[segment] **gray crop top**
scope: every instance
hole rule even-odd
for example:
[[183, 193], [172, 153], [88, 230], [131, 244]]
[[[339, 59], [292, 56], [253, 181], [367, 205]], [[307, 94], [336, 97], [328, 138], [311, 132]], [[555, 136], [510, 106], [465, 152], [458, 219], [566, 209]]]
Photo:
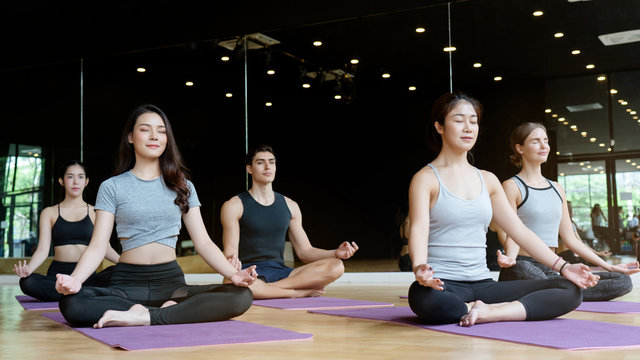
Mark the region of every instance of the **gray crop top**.
[[[118, 238], [127, 238], [121, 241], [122, 250], [126, 251], [153, 242], [160, 243], [175, 248], [181, 225], [182, 212], [174, 202], [176, 195], [174, 191], [166, 187], [162, 176], [152, 180], [143, 180], [138, 178], [129, 171], [122, 174], [109, 178], [101, 184], [98, 192], [95, 209], [107, 211], [115, 215], [116, 229]], [[191, 192], [188, 201], [190, 208], [201, 206], [199, 201], [193, 183], [186, 181]]]
[[527, 185], [521, 178], [516, 175], [512, 178], [517, 185], [520, 191], [522, 200], [517, 209], [517, 214], [527, 228], [531, 229], [548, 247], [558, 247], [558, 237], [559, 227], [562, 216], [562, 206], [563, 200], [558, 191], [554, 183], [547, 179], [549, 186], [545, 188], [535, 188]]
[[459, 197], [448, 190], [441, 180], [435, 167], [430, 164], [439, 182], [439, 192], [436, 202], [430, 211], [430, 219], [428, 245], [428, 263], [432, 266], [436, 277], [449, 280], [468, 281], [474, 281], [486, 279], [491, 277], [490, 272], [486, 264], [486, 233], [492, 218], [492, 204], [481, 173], [476, 169], [481, 180], [482, 188], [480, 195], [471, 201]]

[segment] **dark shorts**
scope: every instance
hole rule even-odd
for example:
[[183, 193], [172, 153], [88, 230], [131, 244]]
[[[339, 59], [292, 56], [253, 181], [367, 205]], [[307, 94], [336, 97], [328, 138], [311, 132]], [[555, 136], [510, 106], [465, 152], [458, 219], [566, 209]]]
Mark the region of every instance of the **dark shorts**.
[[289, 276], [293, 269], [286, 266], [277, 262], [268, 261], [266, 262], [259, 262], [244, 264], [242, 265], [243, 269], [251, 266], [256, 265], [256, 270], [258, 274], [258, 278], [268, 283], [277, 281], [285, 278]]

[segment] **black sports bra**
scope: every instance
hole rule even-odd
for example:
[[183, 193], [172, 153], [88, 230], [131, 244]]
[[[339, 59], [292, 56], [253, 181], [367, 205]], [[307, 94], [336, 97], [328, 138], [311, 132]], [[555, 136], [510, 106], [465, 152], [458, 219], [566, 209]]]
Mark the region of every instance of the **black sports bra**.
[[89, 215], [89, 206], [87, 203], [87, 215], [80, 221], [71, 222], [64, 219], [60, 214], [60, 204], [58, 204], [58, 213], [59, 215], [51, 230], [52, 240], [53, 247], [59, 246], [77, 244], [88, 246], [92, 235], [94, 225]]

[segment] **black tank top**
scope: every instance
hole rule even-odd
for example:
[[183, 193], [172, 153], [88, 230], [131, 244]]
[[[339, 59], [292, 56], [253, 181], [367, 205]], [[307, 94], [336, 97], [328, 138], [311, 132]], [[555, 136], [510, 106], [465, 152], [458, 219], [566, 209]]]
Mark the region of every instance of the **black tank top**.
[[255, 262], [274, 261], [284, 265], [284, 251], [286, 235], [292, 215], [286, 203], [284, 196], [275, 192], [275, 199], [272, 205], [266, 206], [259, 203], [246, 191], [238, 195], [242, 202], [243, 206], [243, 213], [239, 222], [240, 228], [239, 257], [242, 262], [246, 264]]
[[72, 244], [89, 245], [94, 227], [89, 214], [89, 206], [87, 203], [87, 214], [81, 221], [70, 222], [64, 219], [60, 214], [60, 204], [58, 204], [58, 213], [59, 215], [51, 230], [52, 240], [53, 246], [72, 245]]

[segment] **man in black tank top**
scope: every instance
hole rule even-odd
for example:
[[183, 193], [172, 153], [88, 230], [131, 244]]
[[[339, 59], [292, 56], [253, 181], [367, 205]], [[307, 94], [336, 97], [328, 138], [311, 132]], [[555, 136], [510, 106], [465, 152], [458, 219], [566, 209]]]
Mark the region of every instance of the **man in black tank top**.
[[[344, 242], [335, 250], [323, 250], [312, 246], [302, 226], [301, 211], [296, 202], [274, 191], [272, 187], [276, 169], [274, 152], [270, 146], [262, 145], [250, 150], [246, 158], [246, 169], [252, 178], [252, 188], [232, 198], [224, 203], [221, 212], [221, 220], [223, 227], [223, 237], [224, 253], [233, 265], [239, 268], [257, 265], [259, 280], [250, 286], [255, 299], [283, 298], [319, 296], [324, 293], [325, 287], [341, 276], [345, 272], [342, 260], [350, 258], [359, 248], [354, 242]], [[296, 255], [306, 264], [294, 269], [285, 266], [283, 255], [285, 242], [288, 235]]]

